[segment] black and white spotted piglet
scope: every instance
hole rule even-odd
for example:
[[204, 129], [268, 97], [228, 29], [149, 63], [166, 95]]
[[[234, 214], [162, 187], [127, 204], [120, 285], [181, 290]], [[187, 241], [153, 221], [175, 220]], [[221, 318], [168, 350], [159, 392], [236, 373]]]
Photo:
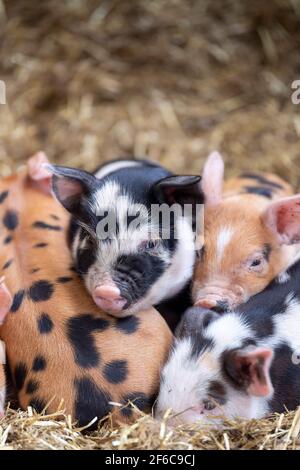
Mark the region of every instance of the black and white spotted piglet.
[[157, 416], [162, 417], [169, 408], [173, 410], [173, 420], [184, 422], [217, 422], [219, 417], [236, 418], [259, 418], [274, 412], [293, 410], [300, 404], [300, 260], [278, 277], [262, 292], [253, 297], [236, 312], [220, 314], [194, 306], [185, 313], [178, 328], [176, 342], [162, 373], [161, 387], [157, 403]]
[[161, 217], [153, 219], [151, 210], [154, 205], [162, 204], [169, 206], [177, 202], [181, 207], [186, 203], [193, 205], [203, 203], [202, 193], [199, 187], [200, 176], [175, 176], [161, 166], [142, 160], [119, 160], [104, 165], [93, 175], [81, 170], [55, 166], [51, 167], [53, 174], [53, 189], [57, 198], [73, 216], [70, 233], [70, 242], [76, 269], [82, 276], [88, 289], [97, 305], [110, 314], [123, 317], [148, 308], [175, 295], [182, 290], [191, 277], [194, 263], [194, 240], [191, 219], [174, 212], [165, 220]]

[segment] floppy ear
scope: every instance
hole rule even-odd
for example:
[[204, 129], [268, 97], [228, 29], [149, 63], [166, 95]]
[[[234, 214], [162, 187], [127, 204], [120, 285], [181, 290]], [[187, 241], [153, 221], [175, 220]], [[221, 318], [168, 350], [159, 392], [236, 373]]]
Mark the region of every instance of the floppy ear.
[[2, 324], [4, 320], [12, 305], [12, 298], [11, 293], [10, 293], [2, 279], [0, 279], [0, 325]]
[[222, 199], [222, 195], [224, 174], [224, 163], [221, 154], [214, 150], [208, 157], [204, 165], [202, 176], [201, 186], [205, 196], [205, 203], [208, 205], [215, 205], [220, 203]]
[[80, 206], [83, 197], [89, 195], [96, 186], [96, 178], [92, 175], [82, 170], [52, 165], [48, 165], [47, 168], [53, 173], [52, 184], [53, 191], [59, 202], [71, 213], [76, 216], [80, 216]]
[[281, 199], [270, 204], [264, 213], [262, 218], [264, 223], [276, 236], [280, 244], [291, 244], [300, 242], [300, 195], [299, 195]]
[[201, 176], [170, 176], [161, 180], [155, 184], [153, 189], [156, 197], [160, 203], [166, 203], [170, 205], [177, 203], [183, 206], [186, 204], [201, 204], [204, 202], [204, 198], [203, 193], [201, 189], [200, 184]]
[[244, 349], [233, 350], [225, 352], [224, 363], [224, 370], [233, 382], [235, 386], [245, 391], [249, 394], [255, 396], [268, 396], [273, 392], [273, 388], [270, 377], [270, 368], [273, 356], [272, 350], [268, 348], [256, 347], [248, 347]]

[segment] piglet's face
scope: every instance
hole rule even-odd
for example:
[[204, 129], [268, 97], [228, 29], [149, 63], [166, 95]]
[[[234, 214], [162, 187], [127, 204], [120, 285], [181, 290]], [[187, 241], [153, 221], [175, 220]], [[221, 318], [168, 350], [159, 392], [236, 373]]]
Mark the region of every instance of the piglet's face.
[[76, 269], [81, 276], [96, 305], [109, 314], [119, 317], [124, 317], [148, 308], [178, 292], [190, 278], [192, 274], [195, 256], [191, 223], [180, 214], [170, 218], [153, 220], [152, 207], [160, 205], [168, 206], [175, 204], [180, 208], [187, 202], [202, 203], [203, 199], [202, 192], [199, 186], [200, 176], [170, 176], [151, 183], [147, 180], [142, 189], [142, 196], [120, 180], [108, 177], [99, 180], [94, 176], [84, 171], [62, 167], [52, 167], [54, 193], [63, 206], [73, 215], [74, 230], [71, 246]]
[[156, 417], [163, 418], [168, 413], [172, 424], [197, 422], [218, 424], [223, 418], [251, 418], [263, 416], [268, 410], [267, 400], [272, 396], [273, 392], [269, 371], [273, 355], [270, 349], [258, 347], [254, 345], [249, 346], [251, 332], [246, 325], [241, 322], [238, 315], [228, 314], [216, 319], [209, 313], [203, 313], [202, 309], [193, 308], [186, 313], [177, 333], [177, 339], [172, 352], [162, 372], [161, 385], [156, 407]]
[[285, 198], [270, 204], [257, 204], [257, 197], [249, 196], [227, 198], [216, 205], [207, 206], [205, 217], [204, 245], [197, 258], [194, 275], [193, 290], [193, 300], [195, 304], [204, 308], [214, 308], [223, 310], [235, 308], [265, 288], [275, 276], [288, 266], [290, 254], [294, 254], [294, 250], [287, 246], [298, 241], [300, 230], [300, 197]]
[[214, 151], [208, 158], [204, 166], [201, 185], [205, 196], [205, 205], [204, 242], [203, 249], [198, 253], [198, 257], [195, 267], [192, 294], [195, 305], [205, 308], [213, 308], [221, 311], [233, 309], [264, 289], [269, 284], [271, 280], [289, 265], [296, 251], [286, 246], [300, 242], [300, 195], [278, 199], [273, 202], [253, 194], [245, 194], [223, 198], [223, 187], [224, 165], [222, 156]]
[[263, 290], [282, 268], [283, 264], [282, 256], [275, 238], [271, 232], [267, 230], [260, 217], [259, 210], [249, 202], [232, 198], [230, 201], [226, 200], [217, 206], [208, 207], [205, 214], [205, 221], [204, 244], [203, 248], [198, 254], [195, 269], [193, 287], [193, 300], [195, 304], [207, 308], [219, 308], [223, 310], [231, 309], [244, 302], [251, 296]]

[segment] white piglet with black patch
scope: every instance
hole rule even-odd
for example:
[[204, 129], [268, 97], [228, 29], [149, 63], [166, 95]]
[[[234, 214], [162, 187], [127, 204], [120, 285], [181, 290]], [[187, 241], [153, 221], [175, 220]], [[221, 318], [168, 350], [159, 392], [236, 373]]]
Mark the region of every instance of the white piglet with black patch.
[[191, 278], [194, 262], [194, 252], [193, 217], [187, 218], [175, 211], [168, 217], [153, 218], [152, 208], [161, 204], [166, 208], [175, 204], [180, 207], [187, 203], [193, 206], [204, 203], [198, 176], [175, 176], [163, 167], [144, 160], [119, 160], [104, 165], [93, 175], [81, 170], [62, 167], [52, 166], [54, 192], [59, 201], [73, 215], [70, 232], [70, 242], [76, 269], [83, 279], [96, 304], [108, 313], [120, 317], [127, 316], [156, 304], [177, 294], [183, 289]]
[[172, 410], [173, 422], [187, 422], [218, 423], [221, 418], [260, 418], [274, 412], [282, 413], [286, 410], [295, 410], [300, 403], [300, 261], [296, 261], [287, 271], [279, 276], [262, 292], [254, 296], [236, 312], [226, 312], [220, 315], [215, 312], [196, 307], [192, 307], [185, 313], [177, 330], [175, 344], [162, 373], [161, 387], [156, 407], [156, 417], [163, 417], [168, 409]]

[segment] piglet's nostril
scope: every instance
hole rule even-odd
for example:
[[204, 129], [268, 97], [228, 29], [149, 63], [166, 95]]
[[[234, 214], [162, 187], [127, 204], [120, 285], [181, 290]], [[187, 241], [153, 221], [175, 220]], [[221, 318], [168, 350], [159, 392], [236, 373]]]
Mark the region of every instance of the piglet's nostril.
[[217, 301], [215, 308], [214, 306], [213, 309], [214, 311], [218, 313], [222, 313], [228, 311], [229, 309], [229, 304], [228, 302], [224, 300], [225, 301], [221, 300], [223, 301]]
[[96, 297], [100, 297], [107, 300], [115, 300], [120, 298], [121, 294], [120, 290], [118, 287], [110, 285], [100, 285], [102, 286], [97, 286], [95, 289], [94, 294]]

